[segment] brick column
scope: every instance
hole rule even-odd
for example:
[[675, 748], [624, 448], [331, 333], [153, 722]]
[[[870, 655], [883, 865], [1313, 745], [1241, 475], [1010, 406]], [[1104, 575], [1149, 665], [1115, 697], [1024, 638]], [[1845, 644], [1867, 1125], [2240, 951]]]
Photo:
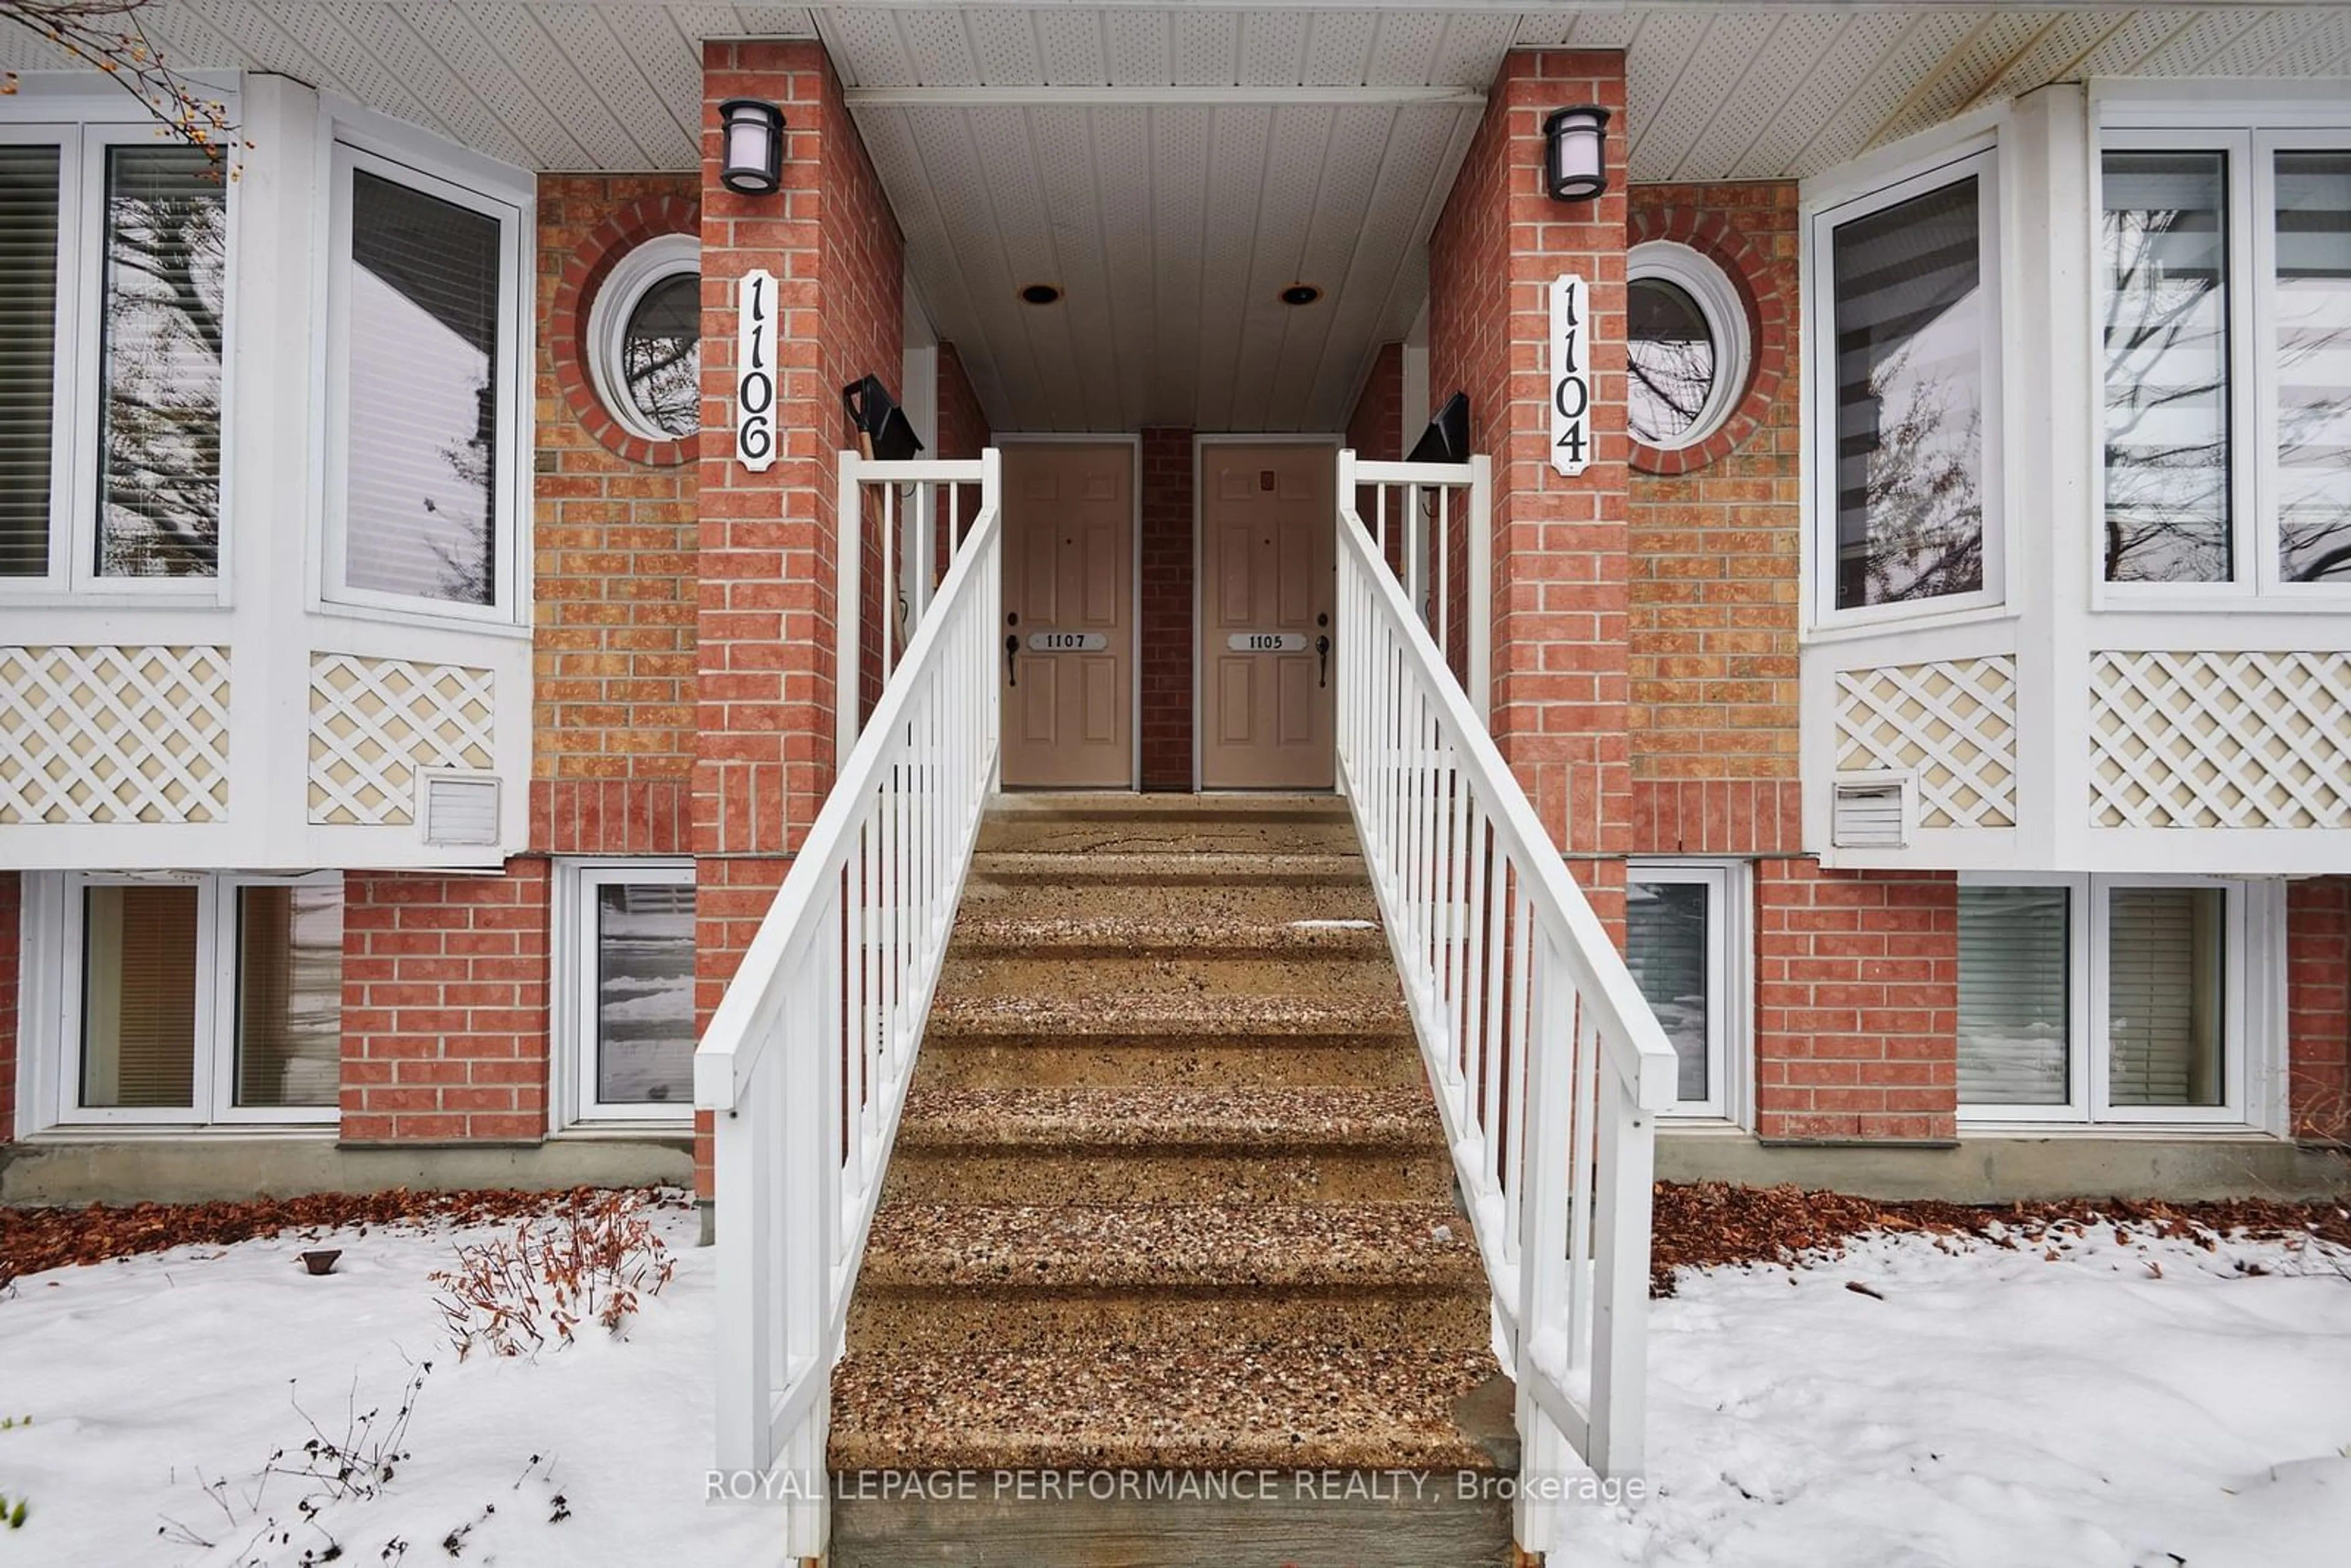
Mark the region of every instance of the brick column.
[[1145, 428], [1141, 434], [1141, 614], [1139, 656], [1142, 663], [1141, 787], [1147, 790], [1186, 791], [1192, 788], [1194, 774], [1194, 432], [1188, 428]]
[[[1622, 927], [1624, 855], [1630, 847], [1631, 781], [1627, 732], [1627, 442], [1625, 424], [1625, 82], [1621, 53], [1551, 51], [1510, 54], [1430, 244], [1429, 339], [1433, 402], [1459, 388], [1469, 396], [1472, 445], [1494, 459], [1492, 734], [1604, 917]], [[1582, 476], [1564, 478], [1551, 466], [1549, 359], [1549, 287], [1560, 273], [1578, 273], [1590, 284], [1593, 459]], [[1553, 109], [1589, 102], [1610, 108], [1610, 191], [1594, 202], [1556, 204], [1543, 191], [1543, 118]]]
[[[702, 211], [704, 419], [699, 474], [698, 742], [693, 774], [693, 847], [697, 858], [697, 1016], [705, 1024], [831, 786], [835, 706], [836, 453], [847, 441], [839, 388], [869, 371], [894, 382], [902, 363], [903, 242], [821, 44], [808, 41], [705, 44]], [[778, 278], [778, 461], [764, 473], [749, 473], [733, 460], [735, 280], [758, 268]], [[738, 96], [777, 102], [787, 121], [781, 190], [768, 196], [739, 196], [721, 185], [717, 104]], [[707, 1192], [708, 1138], [697, 1137], [699, 1180]]]
[[2293, 1131], [2299, 1136], [2327, 1140], [2351, 1138], [2351, 878], [2333, 877], [2294, 882], [2287, 889], [2287, 1029]]

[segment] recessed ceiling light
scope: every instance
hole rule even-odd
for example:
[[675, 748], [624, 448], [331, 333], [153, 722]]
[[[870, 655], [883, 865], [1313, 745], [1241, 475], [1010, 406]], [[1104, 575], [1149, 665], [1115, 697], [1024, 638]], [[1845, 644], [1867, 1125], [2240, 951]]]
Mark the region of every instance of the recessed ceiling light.
[[1062, 289], [1057, 286], [1044, 283], [1033, 283], [1019, 289], [1019, 296], [1022, 300], [1033, 306], [1043, 306], [1054, 303], [1062, 298]]
[[1284, 288], [1280, 295], [1280, 302], [1292, 307], [1301, 307], [1312, 304], [1322, 297], [1322, 289], [1317, 286], [1302, 283], [1297, 283]]

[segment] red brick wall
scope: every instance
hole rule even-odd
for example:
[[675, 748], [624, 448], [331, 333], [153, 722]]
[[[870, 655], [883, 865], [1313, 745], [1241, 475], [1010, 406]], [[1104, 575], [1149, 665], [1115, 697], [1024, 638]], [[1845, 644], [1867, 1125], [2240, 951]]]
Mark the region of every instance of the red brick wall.
[[2294, 882], [2287, 888], [2287, 1030], [2290, 1056], [2290, 1099], [2294, 1131], [2300, 1136], [2337, 1140], [2351, 1136], [2351, 878], [2333, 877]]
[[350, 873], [345, 880], [341, 1134], [346, 1142], [400, 1140], [538, 1140], [547, 1130], [549, 870], [544, 861], [513, 862], [503, 877], [442, 877], [427, 873]]
[[1806, 860], [1759, 861], [1756, 879], [1758, 1132], [1766, 1139], [1949, 1139], [1956, 1135], [1958, 932], [1957, 882], [1949, 873], [1834, 873]]
[[0, 872], [0, 1145], [14, 1137], [20, 1005], [21, 879], [17, 872]]
[[1346, 444], [1366, 460], [1395, 461], [1403, 457], [1403, 344], [1391, 342], [1382, 346], [1347, 424]]
[[[1626, 208], [1621, 166], [1604, 197], [1584, 204], [1552, 203], [1542, 190], [1542, 117], [1562, 104], [1602, 103], [1624, 124], [1624, 60], [1619, 53], [1541, 51], [1510, 54], [1429, 246], [1431, 387], [1468, 393], [1473, 447], [1494, 457], [1492, 725], [1495, 739], [1561, 846], [1582, 856], [1621, 856], [1631, 845], [1631, 777], [1627, 739], [1626, 455], [1623, 333]], [[1582, 476], [1565, 479], [1551, 467], [1547, 364], [1550, 282], [1560, 272], [1580, 273], [1591, 284], [1593, 459]], [[1622, 861], [1587, 858], [1571, 862], [1606, 918], [1621, 918]], [[1607, 143], [1621, 157], [1623, 135]]]
[[598, 400], [586, 360], [588, 316], [612, 265], [648, 237], [698, 231], [698, 182], [687, 175], [547, 175], [539, 182], [538, 300], [543, 323], [538, 357], [532, 847], [564, 853], [683, 853], [695, 741], [696, 469], [688, 443], [649, 443], [617, 426]]
[[1797, 193], [1793, 183], [1635, 186], [1631, 192], [1630, 241], [1666, 240], [1688, 246], [1716, 261], [1743, 295], [1755, 359], [1745, 396], [1724, 428], [1698, 445], [1667, 453], [1635, 446], [1629, 486], [1630, 725], [1635, 849], [1656, 852], [1792, 852], [1802, 848], [1797, 800], [1801, 397], [1792, 352], [1799, 300]]
[[1141, 432], [1142, 537], [1141, 554], [1141, 785], [1145, 789], [1188, 791], [1193, 784], [1194, 493], [1194, 433], [1189, 429], [1158, 428]]
[[953, 342], [941, 342], [938, 346], [936, 435], [938, 458], [948, 460], [977, 458], [988, 444], [992, 434], [989, 422]]

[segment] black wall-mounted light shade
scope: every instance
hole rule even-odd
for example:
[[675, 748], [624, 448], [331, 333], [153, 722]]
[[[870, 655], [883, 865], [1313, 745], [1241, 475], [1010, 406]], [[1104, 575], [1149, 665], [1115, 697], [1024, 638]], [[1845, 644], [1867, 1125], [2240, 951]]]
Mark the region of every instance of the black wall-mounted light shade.
[[843, 404], [864, 456], [890, 463], [913, 459], [924, 447], [903, 410], [877, 377], [870, 375], [842, 389]]
[[1546, 147], [1545, 171], [1548, 192], [1552, 199], [1564, 202], [1594, 199], [1607, 189], [1604, 137], [1610, 111], [1602, 106], [1585, 105], [1560, 109], [1548, 115], [1544, 122]]
[[753, 99], [731, 99], [720, 104], [723, 155], [720, 180], [728, 189], [743, 194], [768, 194], [779, 188], [785, 120], [776, 104]]
[[1450, 395], [1405, 460], [1416, 464], [1461, 464], [1469, 461], [1468, 402], [1464, 392], [1458, 391]]

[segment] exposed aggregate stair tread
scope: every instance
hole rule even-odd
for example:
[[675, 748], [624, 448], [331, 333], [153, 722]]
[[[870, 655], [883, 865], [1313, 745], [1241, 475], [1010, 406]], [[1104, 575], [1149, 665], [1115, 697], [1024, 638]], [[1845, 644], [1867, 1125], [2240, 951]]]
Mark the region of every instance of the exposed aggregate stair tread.
[[1139, 992], [1106, 987], [1006, 990], [989, 994], [943, 983], [933, 1005], [928, 1032], [1046, 1036], [1133, 1035], [1246, 1031], [1259, 1036], [1313, 1035], [1379, 1035], [1407, 1039], [1400, 998], [1390, 992], [1341, 989], [1322, 994], [1255, 993], [1189, 988]]
[[942, 1291], [979, 1288], [1006, 1291], [1075, 1289], [1282, 1289], [1355, 1282], [1416, 1288], [1482, 1284], [1479, 1259], [1466, 1224], [1448, 1204], [1406, 1203], [1317, 1206], [1151, 1204], [1124, 1206], [952, 1204], [893, 1205], [876, 1217], [860, 1289]]
[[1425, 1088], [1413, 1087], [1285, 1086], [1271, 1089], [1144, 1085], [1114, 1088], [1025, 1087], [919, 1090], [909, 1094], [899, 1134], [903, 1144], [922, 1146], [972, 1147], [1028, 1145], [1130, 1148], [1144, 1154], [1165, 1148], [1325, 1148], [1336, 1146], [1424, 1146], [1442, 1134], [1441, 1123]]
[[974, 855], [970, 876], [977, 884], [1051, 883], [1092, 888], [1134, 883], [1202, 889], [1244, 884], [1275, 884], [1325, 891], [1359, 886], [1365, 873], [1359, 854], [1352, 852], [1280, 853], [1200, 851], [1099, 852], [1084, 855], [1043, 852], [982, 850]]
[[1388, 951], [1384, 934], [1368, 912], [1343, 915], [1232, 913], [1183, 906], [1081, 913], [1017, 913], [967, 898], [953, 936], [964, 954], [1063, 954], [1137, 955], [1149, 951], [1172, 951], [1196, 956], [1211, 954], [1291, 954], [1301, 951], [1384, 957]]
[[1040, 1467], [1505, 1469], [1515, 1459], [1480, 1410], [1492, 1400], [1498, 1375], [1489, 1352], [1456, 1349], [1363, 1349], [1318, 1345], [1238, 1351], [1089, 1345], [1081, 1354], [981, 1352], [955, 1354], [852, 1352], [834, 1372], [831, 1464], [842, 1469], [902, 1466], [919, 1454], [923, 1469]]

